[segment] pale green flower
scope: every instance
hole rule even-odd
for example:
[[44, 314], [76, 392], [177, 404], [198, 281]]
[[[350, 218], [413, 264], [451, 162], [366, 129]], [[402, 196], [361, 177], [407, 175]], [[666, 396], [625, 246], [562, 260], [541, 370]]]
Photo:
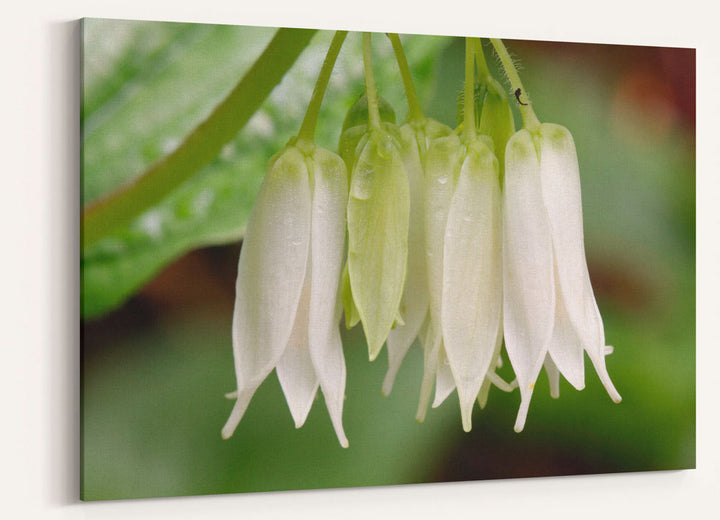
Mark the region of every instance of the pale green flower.
[[347, 207], [348, 231], [348, 274], [353, 303], [363, 327], [368, 344], [370, 361], [376, 358], [395, 323], [404, 324], [399, 309], [404, 287], [407, 265], [410, 200], [408, 179], [394, 125], [384, 123], [380, 128], [371, 129], [359, 142], [351, 176], [350, 195]]

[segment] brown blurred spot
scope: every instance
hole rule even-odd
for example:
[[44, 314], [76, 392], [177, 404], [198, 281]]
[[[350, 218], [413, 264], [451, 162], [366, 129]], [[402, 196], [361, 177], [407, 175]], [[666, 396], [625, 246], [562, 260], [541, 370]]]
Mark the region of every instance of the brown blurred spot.
[[680, 124], [680, 110], [673, 98], [673, 91], [670, 85], [662, 82], [657, 70], [646, 69], [631, 71], [622, 76], [617, 86], [612, 106], [614, 129], [627, 139], [655, 140], [664, 139]]
[[589, 259], [588, 266], [591, 277], [591, 281], [595, 295], [599, 299], [611, 301], [616, 305], [628, 311], [640, 312], [645, 311], [652, 307], [657, 298], [652, 282], [640, 271], [634, 269], [630, 266], [607, 262], [596, 262]]
[[235, 293], [235, 280], [240, 244], [226, 246], [210, 247], [190, 252], [167, 266], [142, 289], [119, 308], [98, 319], [81, 323], [83, 355], [91, 355], [96, 351], [101, 351], [105, 345], [112, 344], [120, 336], [125, 336], [152, 329], [167, 316], [203, 312], [226, 314], [230, 323]]
[[206, 248], [190, 252], [168, 266], [141, 290], [138, 296], [152, 302], [164, 312], [171, 312], [192, 307], [199, 307], [204, 309], [232, 307], [235, 294], [234, 289], [239, 247], [235, 246], [223, 246]]

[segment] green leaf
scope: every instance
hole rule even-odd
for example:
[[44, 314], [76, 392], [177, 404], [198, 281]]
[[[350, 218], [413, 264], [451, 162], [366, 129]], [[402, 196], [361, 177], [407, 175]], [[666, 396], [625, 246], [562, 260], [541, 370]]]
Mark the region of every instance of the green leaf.
[[[149, 169], [164, 162], [201, 123], [208, 118], [265, 49], [276, 30], [268, 28], [87, 19], [83, 23], [82, 199], [87, 207], [116, 194]], [[171, 261], [193, 248], [240, 240], [268, 161], [298, 130], [332, 32], [319, 32], [239, 134], [228, 133], [227, 125], [234, 125], [244, 107], [225, 113], [227, 144], [209, 152], [204, 141], [200, 148], [204, 166], [197, 168], [197, 162], [176, 161], [176, 170], [187, 180], [168, 189], [164, 182], [155, 187], [168, 192], [153, 199], [146, 190], [139, 190], [126, 201], [131, 215], [122, 225], [109, 218], [100, 219], [101, 226], [115, 226], [100, 240], [88, 246], [89, 229], [84, 222], [81, 265], [83, 318], [97, 317], [121, 304]], [[355, 66], [361, 51], [355, 35], [350, 35], [341, 53], [320, 114], [316, 143], [334, 150], [345, 113], [363, 89], [362, 69]], [[387, 58], [377, 65], [378, 74], [392, 79], [395, 63]], [[402, 104], [402, 88], [388, 88], [387, 96], [395, 103]], [[434, 37], [430, 43], [437, 49], [448, 40]], [[417, 60], [426, 69], [432, 56]], [[422, 83], [426, 90], [432, 77], [428, 74]], [[408, 46], [420, 39], [408, 38]]]
[[[302, 50], [306, 47], [315, 31], [286, 29], [279, 29], [261, 55], [245, 73], [240, 81], [204, 121], [197, 125], [182, 143], [131, 183], [125, 185], [111, 196], [97, 202], [84, 209], [82, 224], [82, 241], [84, 248], [92, 245], [154, 205], [218, 155], [222, 149], [244, 126], [293, 64]], [[146, 114], [136, 114], [132, 121], [142, 121]], [[193, 63], [192, 71], [198, 73]], [[91, 159], [86, 159], [86, 163], [91, 165]]]

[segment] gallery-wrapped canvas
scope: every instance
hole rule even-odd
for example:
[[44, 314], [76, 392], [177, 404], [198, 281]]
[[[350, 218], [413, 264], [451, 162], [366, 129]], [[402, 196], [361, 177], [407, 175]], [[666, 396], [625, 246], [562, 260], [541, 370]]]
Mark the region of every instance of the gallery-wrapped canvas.
[[82, 27], [81, 180], [81, 499], [94, 500], [369, 486], [691, 468], [695, 464], [695, 50], [689, 49], [509, 40], [481, 37], [435, 36], [98, 19], [84, 19]]

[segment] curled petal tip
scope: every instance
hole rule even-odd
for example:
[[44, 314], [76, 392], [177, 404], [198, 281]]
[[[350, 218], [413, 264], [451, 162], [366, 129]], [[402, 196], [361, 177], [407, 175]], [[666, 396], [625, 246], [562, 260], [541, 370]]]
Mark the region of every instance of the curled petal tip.
[[333, 420], [333, 424], [338, 441], [342, 448], [349, 448], [349, 442], [345, 434], [341, 424], [337, 423]]
[[233, 435], [235, 427], [228, 427], [228, 425], [225, 425], [222, 430], [221, 432], [221, 436], [223, 440], [227, 440]]
[[227, 439], [232, 436], [240, 421], [254, 392], [254, 388], [250, 391], [246, 391], [241, 393], [238, 390], [237, 395], [238, 399], [236, 401], [229, 417], [222, 429], [222, 438]]
[[396, 375], [397, 371], [389, 369], [386, 375], [382, 385], [382, 394], [385, 398], [389, 396], [393, 388]]
[[514, 425], [514, 431], [517, 433], [523, 432], [527, 416], [528, 408], [529, 407], [521, 405], [516, 421]]
[[529, 408], [530, 400], [529, 395], [527, 399], [523, 398], [521, 402], [520, 406], [514, 427], [514, 431], [518, 433], [522, 432], [524, 428]]
[[462, 389], [461, 387], [458, 387], [458, 394], [461, 410], [462, 425], [465, 432], [470, 432], [472, 428], [472, 415], [473, 407], [477, 397], [477, 393], [472, 393], [470, 397], [467, 391]]

